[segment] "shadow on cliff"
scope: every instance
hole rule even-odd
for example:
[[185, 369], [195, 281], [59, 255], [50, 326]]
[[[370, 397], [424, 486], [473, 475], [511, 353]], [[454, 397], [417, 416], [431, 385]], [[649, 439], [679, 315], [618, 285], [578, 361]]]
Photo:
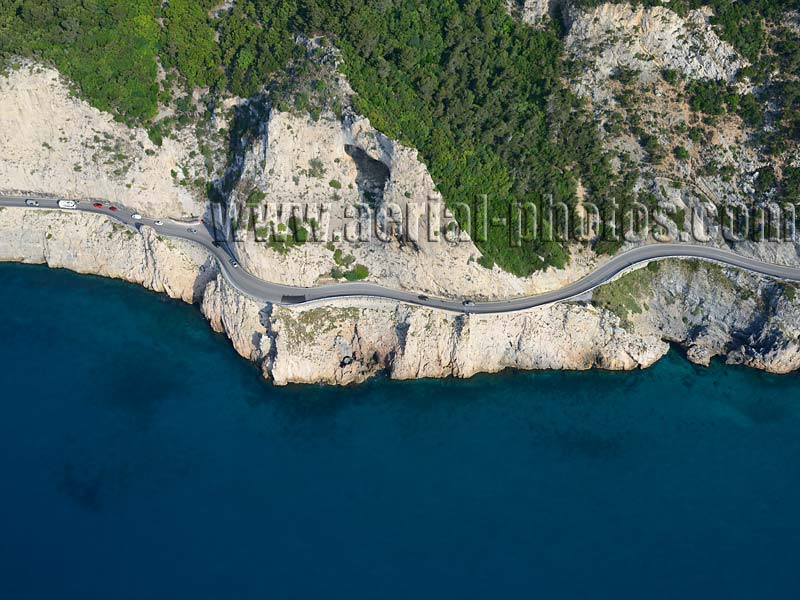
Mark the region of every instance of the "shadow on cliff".
[[265, 95], [258, 95], [250, 98], [244, 103], [234, 108], [234, 115], [228, 136], [228, 144], [226, 156], [226, 165], [222, 176], [211, 182], [207, 189], [207, 196], [210, 203], [210, 224], [214, 233], [225, 232], [229, 225], [224, 216], [229, 214], [231, 195], [241, 181], [247, 152], [259, 138], [265, 141], [263, 145], [266, 154], [267, 124], [271, 109]]

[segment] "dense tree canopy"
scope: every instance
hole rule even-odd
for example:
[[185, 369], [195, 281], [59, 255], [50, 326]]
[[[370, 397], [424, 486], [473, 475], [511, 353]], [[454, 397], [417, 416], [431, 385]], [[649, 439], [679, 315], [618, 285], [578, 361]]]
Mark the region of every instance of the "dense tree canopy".
[[162, 60], [167, 67], [173, 65], [181, 71], [190, 86], [224, 86], [224, 78], [219, 48], [215, 40], [215, 30], [209, 20], [208, 11], [216, 5], [216, 0], [170, 0], [163, 8], [164, 28]]
[[44, 61], [51, 62], [72, 79], [97, 107], [127, 120], [149, 119], [156, 115], [158, 90], [156, 62], [160, 33], [156, 20], [158, 4], [150, 0], [0, 0], [0, 52], [30, 55]]

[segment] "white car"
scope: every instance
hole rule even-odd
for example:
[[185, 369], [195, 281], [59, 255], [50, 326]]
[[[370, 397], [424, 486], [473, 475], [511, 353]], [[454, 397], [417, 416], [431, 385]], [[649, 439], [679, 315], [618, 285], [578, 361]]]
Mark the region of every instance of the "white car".
[[141, 220], [142, 218], [141, 214], [135, 213], [130, 216], [135, 220]]
[[59, 200], [58, 203], [58, 207], [64, 209], [76, 209], [77, 207], [77, 202], [72, 200]]
[[153, 223], [157, 226], [162, 226], [164, 225], [163, 221], [159, 220], [158, 220]]
[[37, 207], [40, 205], [38, 201], [32, 200], [26, 200], [26, 205], [30, 207]]

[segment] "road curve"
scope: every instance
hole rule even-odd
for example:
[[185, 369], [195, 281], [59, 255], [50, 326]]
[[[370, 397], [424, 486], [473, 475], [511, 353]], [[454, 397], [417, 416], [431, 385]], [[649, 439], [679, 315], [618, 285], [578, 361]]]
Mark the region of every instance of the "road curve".
[[[465, 307], [463, 301], [438, 298], [387, 288], [376, 284], [359, 282], [333, 284], [310, 288], [283, 285], [264, 281], [235, 266], [234, 256], [226, 243], [216, 243], [207, 228], [199, 222], [195, 224], [145, 218], [134, 219], [130, 210], [120, 206], [116, 212], [109, 211], [109, 203], [99, 200], [82, 200], [73, 210], [104, 215], [130, 227], [137, 228], [142, 225], [150, 226], [160, 235], [189, 241], [200, 245], [215, 257], [227, 281], [236, 289], [257, 301], [287, 305], [350, 297], [375, 297], [456, 312], [486, 314], [514, 312], [576, 298], [609, 281], [625, 270], [642, 263], [667, 258], [694, 258], [715, 262], [786, 281], [800, 281], [800, 269], [772, 264], [749, 258], [722, 249], [686, 244], [657, 244], [635, 248], [614, 257], [580, 280], [554, 291], [502, 301], [480, 302]], [[28, 196], [0, 196], [0, 207], [19, 207], [33, 210], [58, 209], [58, 198], [47, 198]], [[103, 208], [94, 207], [93, 202], [102, 202]], [[30, 206], [27, 202], [35, 202], [37, 206]]]

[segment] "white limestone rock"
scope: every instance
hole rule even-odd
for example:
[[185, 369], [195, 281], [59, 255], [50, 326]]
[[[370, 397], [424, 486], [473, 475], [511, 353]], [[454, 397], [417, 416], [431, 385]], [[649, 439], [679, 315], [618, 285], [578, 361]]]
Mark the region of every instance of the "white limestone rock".
[[185, 167], [191, 177], [201, 176], [199, 159], [190, 157], [193, 150], [197, 156], [197, 142], [187, 133], [181, 142], [166, 138], [160, 148], [153, 144], [144, 129], [131, 129], [75, 97], [61, 75], [54, 69], [23, 61], [0, 77], [0, 192], [24, 191], [78, 198], [101, 198], [128, 206], [155, 217], [172, 217], [201, 216], [205, 209], [204, 199], [193, 196], [188, 187], [180, 185]]
[[577, 91], [583, 95], [597, 99], [604, 88], [604, 84], [618, 68], [623, 67], [638, 70], [643, 83], [657, 81], [663, 69], [674, 69], [689, 79], [719, 80], [732, 82], [737, 72], [748, 64], [730, 45], [719, 38], [709, 21], [710, 9], [706, 8], [690, 11], [685, 18], [664, 7], [646, 7], [627, 4], [607, 3], [580, 14], [572, 24], [566, 42], [567, 51], [571, 57], [586, 66]]

